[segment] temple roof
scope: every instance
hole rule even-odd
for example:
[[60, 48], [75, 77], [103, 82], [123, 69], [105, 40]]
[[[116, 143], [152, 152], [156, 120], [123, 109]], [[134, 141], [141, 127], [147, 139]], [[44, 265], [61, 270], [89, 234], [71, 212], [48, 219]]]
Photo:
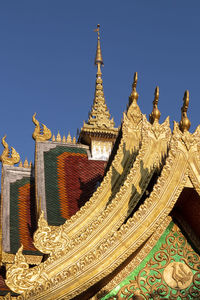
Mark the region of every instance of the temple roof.
[[[190, 124], [187, 114], [189, 102], [189, 91], [184, 94], [180, 123], [174, 122], [174, 128], [171, 132], [169, 118], [159, 124], [160, 112], [158, 108], [159, 88], [156, 86], [152, 109], [149, 122], [139, 108], [137, 86], [138, 76], [135, 72], [128, 105], [119, 130], [114, 128], [105, 104], [100, 67], [103, 63], [98, 26], [97, 52], [95, 62], [97, 66], [97, 78], [94, 102], [88, 122], [83, 126], [80, 136], [112, 138], [118, 134], [106, 171], [104, 161], [92, 160], [90, 149], [87, 145], [67, 141], [59, 135], [50, 141], [51, 131], [44, 125], [42, 130], [34, 114], [33, 121], [36, 126], [33, 135], [35, 142], [35, 165], [28, 172], [12, 165], [19, 160], [19, 156], [13, 149], [13, 155], [9, 156], [8, 146], [3, 138], [5, 150], [1, 158], [3, 165], [3, 217], [5, 221], [9, 219], [9, 225], [21, 219], [20, 236], [22, 243], [6, 273], [6, 284], [11, 290], [20, 295], [16, 298], [20, 300], [30, 299], [35, 300], [58, 299], [111, 299], [137, 297], [144, 299], [163, 296], [173, 299], [186, 295], [191, 299], [200, 295], [199, 282], [200, 225], [199, 220], [200, 180], [200, 125], [193, 134], [189, 132]], [[36, 207], [35, 219], [37, 226], [31, 241], [32, 247], [44, 255], [43, 260], [32, 266], [26, 253], [26, 235], [32, 223], [25, 224], [23, 217], [27, 213], [26, 220], [30, 221], [30, 194], [32, 181], [35, 188], [34, 202]], [[2, 227], [4, 231], [5, 247], [10, 243], [6, 238], [6, 227]], [[12, 220], [11, 216], [15, 216], [17, 220]], [[17, 226], [13, 224], [13, 233]], [[106, 121], [101, 120], [103, 114]], [[20, 178], [16, 175], [21, 171]], [[13, 210], [18, 206], [19, 210]]]

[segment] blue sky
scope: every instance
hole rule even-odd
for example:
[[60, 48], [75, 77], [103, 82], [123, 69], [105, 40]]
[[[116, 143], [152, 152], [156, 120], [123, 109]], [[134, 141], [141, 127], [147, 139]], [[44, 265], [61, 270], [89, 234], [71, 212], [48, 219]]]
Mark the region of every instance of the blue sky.
[[37, 119], [48, 126], [56, 135], [60, 131], [61, 135], [66, 134], [70, 131], [74, 136], [87, 116], [93, 101], [96, 70], [94, 63], [96, 44], [96, 34], [93, 30], [97, 23], [101, 23], [101, 43], [104, 62], [103, 77], [105, 97], [108, 107], [118, 127], [120, 120], [128, 102], [134, 71], [138, 72], [138, 89], [139, 96], [138, 103], [143, 113], [149, 115], [152, 109], [152, 103], [156, 84], [160, 87], [159, 108], [161, 112], [161, 123], [169, 114], [171, 125], [174, 119], [179, 122], [183, 96], [186, 89], [190, 90], [190, 103], [188, 111], [188, 115], [192, 123], [190, 131], [194, 130], [199, 123], [199, 116], [200, 54], [200, 1], [171, 0], [161, 1], [151, 0], [101, 1], [37, 0], [31, 1], [23, 0], [8, 0], [0, 2], [0, 94], [1, 104], [0, 137], [7, 133], [7, 142], [19, 152], [23, 160], [27, 157], [29, 161], [34, 159], [34, 149], [32, 115], [37, 111]]

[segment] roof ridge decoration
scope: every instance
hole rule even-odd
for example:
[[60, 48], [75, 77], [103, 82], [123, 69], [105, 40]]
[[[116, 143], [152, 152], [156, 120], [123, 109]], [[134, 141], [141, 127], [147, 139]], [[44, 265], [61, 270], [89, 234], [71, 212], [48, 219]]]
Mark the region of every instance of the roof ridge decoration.
[[[135, 159], [141, 144], [140, 142], [141, 138], [143, 122], [143, 117], [136, 100], [136, 98], [134, 98], [130, 105], [126, 114], [124, 112], [124, 119], [122, 123], [122, 137], [117, 152], [111, 165], [101, 184], [87, 203], [73, 216], [61, 226], [64, 236], [67, 235], [71, 237], [84, 228], [87, 227], [88, 222], [93, 219], [97, 212], [100, 213], [105, 207], [110, 199], [115, 195], [115, 191], [118, 187], [121, 174], [124, 173], [124, 178], [126, 178]], [[49, 226], [48, 230], [42, 227], [39, 222], [38, 229], [34, 235], [34, 241], [36, 248], [40, 249], [41, 252], [46, 253], [51, 253], [57, 246], [57, 239], [54, 239], [55, 235], [55, 229], [53, 226]], [[136, 81], [137, 73], [135, 73], [133, 86], [136, 90]], [[51, 239], [51, 244], [47, 241]], [[58, 228], [58, 233], [61, 231]]]
[[41, 129], [39, 121], [35, 118], [36, 114], [35, 112], [32, 118], [32, 120], [35, 125], [36, 126], [34, 131], [32, 135], [33, 139], [37, 141], [45, 141], [50, 139], [52, 134], [51, 133], [50, 129], [47, 128], [46, 125], [42, 124], [43, 128], [43, 132], [42, 133], [42, 129]]
[[1, 161], [3, 165], [12, 165], [17, 164], [20, 160], [20, 156], [13, 147], [11, 147], [12, 151], [11, 152], [11, 157], [10, 154], [9, 147], [6, 141], [5, 142], [6, 134], [2, 139], [2, 144], [4, 147], [4, 149], [0, 157], [0, 161]]
[[[191, 136], [190, 147], [187, 148], [182, 137], [186, 134], [181, 132], [176, 122], [174, 122], [174, 129], [166, 162], [158, 179], [150, 195], [129, 220], [118, 230], [114, 232], [108, 232], [102, 236], [101, 241], [98, 245], [86, 253], [75, 262], [69, 266], [65, 262], [66, 251], [58, 251], [48, 260], [42, 264], [50, 279], [48, 281], [44, 280], [43, 283], [32, 289], [26, 291], [23, 295], [19, 296], [19, 299], [28, 299], [31, 295], [31, 299], [38, 299], [39, 294], [41, 299], [47, 299], [47, 295], [55, 296], [54, 292], [60, 293], [62, 289], [62, 297], [65, 296], [65, 299], [70, 299], [79, 294], [92, 285], [110, 273], [118, 266], [150, 236], [167, 216], [176, 202], [186, 182], [188, 174], [188, 170], [191, 166], [192, 159], [198, 151], [200, 136], [200, 126]], [[32, 269], [25, 270], [20, 275], [21, 280], [25, 278], [31, 279], [29, 275]], [[56, 260], [59, 260], [62, 256], [62, 270], [60, 273], [60, 263], [56, 264]], [[49, 268], [55, 259], [54, 269]], [[78, 281], [76, 277], [77, 273], [81, 274]], [[197, 179], [200, 185], [199, 175]]]
[[111, 120], [110, 118], [110, 114], [106, 104], [104, 95], [103, 86], [102, 74], [101, 69], [101, 65], [103, 65], [103, 60], [101, 51], [100, 40], [100, 32], [99, 30], [100, 26], [98, 23], [96, 31], [98, 33], [97, 46], [95, 61], [95, 65], [97, 65], [96, 82], [94, 100], [90, 113], [88, 120], [83, 126], [81, 130], [82, 131], [87, 131], [91, 132], [95, 131], [97, 132], [102, 131], [105, 133], [112, 133], [116, 135], [117, 131], [118, 133], [118, 128], [113, 127], [115, 126], [113, 118]]

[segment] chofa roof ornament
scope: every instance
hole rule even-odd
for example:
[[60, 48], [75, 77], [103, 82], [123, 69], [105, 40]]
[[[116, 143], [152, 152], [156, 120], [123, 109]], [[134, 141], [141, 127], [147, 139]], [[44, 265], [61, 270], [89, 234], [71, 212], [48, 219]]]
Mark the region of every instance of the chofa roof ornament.
[[32, 118], [32, 120], [35, 125], [36, 126], [34, 131], [32, 135], [33, 139], [37, 141], [45, 141], [50, 139], [52, 134], [51, 133], [50, 129], [47, 128], [46, 125], [42, 124], [43, 128], [43, 133], [42, 130], [40, 126], [39, 121], [35, 118], [36, 114], [35, 112]]
[[159, 95], [159, 88], [158, 85], [155, 89], [154, 96], [153, 106], [153, 110], [151, 114], [149, 116], [150, 123], [153, 124], [155, 122], [159, 122], [160, 116], [161, 114], [157, 106], [158, 105]]
[[20, 160], [20, 156], [13, 147], [11, 147], [12, 151], [11, 152], [11, 156], [10, 154], [9, 147], [6, 141], [5, 142], [6, 134], [2, 139], [2, 144], [4, 147], [4, 149], [2, 155], [0, 157], [0, 161], [1, 161], [3, 165], [12, 165], [17, 164]]

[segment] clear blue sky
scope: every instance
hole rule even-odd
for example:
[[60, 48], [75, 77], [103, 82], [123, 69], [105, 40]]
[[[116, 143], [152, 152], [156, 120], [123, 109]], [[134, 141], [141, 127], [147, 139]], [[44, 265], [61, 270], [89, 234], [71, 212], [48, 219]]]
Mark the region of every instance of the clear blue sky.
[[82, 126], [83, 120], [87, 119], [88, 113], [93, 101], [96, 70], [94, 63], [96, 44], [96, 35], [93, 31], [97, 23], [101, 23], [101, 41], [104, 64], [103, 72], [104, 90], [107, 104], [118, 127], [127, 103], [131, 88], [133, 73], [138, 71], [138, 88], [139, 98], [138, 102], [143, 113], [149, 115], [152, 109], [152, 104], [155, 86], [159, 84], [160, 90], [159, 108], [161, 112], [161, 123], [169, 114], [171, 124], [174, 120], [179, 121], [183, 95], [187, 88], [190, 92], [190, 103], [188, 114], [192, 124], [191, 131], [199, 124], [200, 90], [200, 1], [172, 0], [158, 1], [140, 0], [113, 1], [39, 0], [8, 0], [0, 2], [0, 98], [1, 103], [0, 138], [6, 133], [8, 143], [18, 151], [23, 159], [33, 160], [34, 150], [32, 115], [37, 111], [37, 118], [46, 125], [56, 134], [58, 129], [62, 135], [70, 132], [76, 135], [76, 130]]

